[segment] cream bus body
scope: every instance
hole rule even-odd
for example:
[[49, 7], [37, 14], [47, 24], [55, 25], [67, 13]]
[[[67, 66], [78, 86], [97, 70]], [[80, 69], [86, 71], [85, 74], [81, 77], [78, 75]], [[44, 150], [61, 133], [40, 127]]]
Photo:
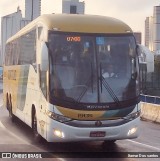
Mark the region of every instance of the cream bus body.
[[[6, 55], [3, 78], [4, 84], [3, 92], [4, 96], [4, 103], [7, 108], [12, 119], [16, 116], [32, 128], [36, 139], [42, 137], [51, 142], [95, 140], [108, 140], [113, 141], [120, 139], [134, 138], [138, 136], [139, 114], [140, 110], [138, 96], [139, 96], [138, 77], [138, 66], [136, 46], [135, 40], [131, 29], [124, 23], [119, 20], [113, 18], [101, 16], [81, 15], [51, 14], [53, 15], [45, 15], [41, 16], [29, 24], [7, 41], [6, 50]], [[120, 58], [115, 48], [122, 49], [127, 53], [123, 58], [123, 52], [121, 55], [123, 64], [126, 64], [123, 69], [127, 74], [123, 77], [113, 78], [107, 82], [102, 75], [103, 70], [101, 69], [106, 62], [97, 58], [105, 51], [111, 51], [116, 53], [116, 57], [113, 62], [116, 70], [118, 70], [116, 61]], [[94, 54], [89, 58], [93, 59], [84, 64], [86, 70], [82, 69], [78, 66], [69, 64], [73, 58], [75, 63], [78, 59], [82, 59], [82, 56], [74, 58], [72, 53], [68, 51], [72, 49], [78, 53], [79, 48], [74, 48], [79, 45], [81, 45], [80, 51], [84, 52], [90, 48]], [[62, 64], [55, 62], [55, 53], [54, 49], [56, 48], [55, 44], [59, 44], [62, 50], [66, 50], [69, 54], [66, 56], [62, 56]], [[56, 79], [55, 73], [61, 73], [60, 78], [63, 88], [58, 88], [58, 85], [52, 84], [52, 76]], [[58, 93], [58, 89], [63, 89], [68, 96], [66, 97], [59, 97], [54, 93], [52, 96], [51, 87]], [[77, 83], [76, 74], [80, 68], [84, 75], [77, 74], [80, 78], [84, 77], [80, 84]], [[84, 74], [88, 70], [88, 76]], [[73, 80], [76, 87], [73, 87]], [[116, 84], [121, 84], [115, 88]], [[67, 49], [66, 44], [69, 44]]]

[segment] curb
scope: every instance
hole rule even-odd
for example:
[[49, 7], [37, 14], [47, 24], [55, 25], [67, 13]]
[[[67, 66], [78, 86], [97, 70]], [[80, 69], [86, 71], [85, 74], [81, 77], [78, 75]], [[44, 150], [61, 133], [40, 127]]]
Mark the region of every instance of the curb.
[[141, 105], [141, 119], [144, 120], [149, 120], [155, 122], [160, 123], [160, 105], [153, 104], [149, 103], [142, 102], [140, 103]]

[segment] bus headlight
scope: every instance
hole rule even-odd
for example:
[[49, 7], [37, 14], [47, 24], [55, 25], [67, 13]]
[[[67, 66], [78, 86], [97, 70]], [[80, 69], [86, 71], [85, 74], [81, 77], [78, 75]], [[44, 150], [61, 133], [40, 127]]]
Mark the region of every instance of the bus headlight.
[[53, 113], [55, 112], [48, 111], [47, 114], [51, 119], [58, 121], [62, 123], [72, 120], [72, 119], [66, 117], [58, 114]]
[[135, 127], [129, 130], [127, 135], [129, 136], [133, 134], [137, 131], [137, 127]]
[[65, 137], [63, 132], [57, 129], [54, 129], [53, 131], [54, 135], [60, 137], [60, 138], [64, 138]]
[[140, 111], [127, 115], [126, 117], [123, 117], [123, 119], [128, 120], [132, 120], [140, 116]]

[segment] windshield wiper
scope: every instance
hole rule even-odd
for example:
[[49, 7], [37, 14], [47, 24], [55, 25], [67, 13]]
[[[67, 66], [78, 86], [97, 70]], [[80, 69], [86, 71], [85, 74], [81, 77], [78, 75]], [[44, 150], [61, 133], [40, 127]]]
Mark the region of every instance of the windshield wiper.
[[89, 78], [86, 83], [87, 84], [83, 84], [87, 87], [85, 88], [84, 89], [81, 93], [76, 101], [79, 102], [80, 102], [83, 97], [87, 91], [89, 86], [90, 86], [91, 83], [92, 89], [92, 94], [93, 92], [93, 70], [92, 61], [91, 64], [91, 74]]
[[105, 88], [108, 92], [115, 102], [119, 102], [119, 100], [117, 96], [115, 94], [112, 89], [109, 85], [108, 83], [102, 75], [101, 78], [102, 76], [101, 80], [102, 78], [102, 83]]
[[100, 63], [100, 79], [101, 91], [102, 94], [102, 88], [103, 90], [102, 85], [103, 85], [114, 101], [119, 105], [119, 99], [118, 98], [108, 83], [105, 79], [102, 74], [102, 68]]

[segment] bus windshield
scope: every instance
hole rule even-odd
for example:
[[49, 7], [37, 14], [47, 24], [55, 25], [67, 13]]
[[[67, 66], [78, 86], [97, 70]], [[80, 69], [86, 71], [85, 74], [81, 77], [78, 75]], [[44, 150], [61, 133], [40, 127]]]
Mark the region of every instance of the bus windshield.
[[136, 52], [136, 47], [135, 40], [133, 35], [109, 35], [105, 34], [103, 35], [93, 34], [83, 35], [85, 34], [62, 33], [58, 33], [50, 32], [49, 35], [48, 48], [49, 46], [50, 68], [50, 97], [64, 101], [76, 102], [85, 103], [113, 103], [130, 99], [137, 97], [139, 93], [137, 86], [138, 86], [138, 64]]

